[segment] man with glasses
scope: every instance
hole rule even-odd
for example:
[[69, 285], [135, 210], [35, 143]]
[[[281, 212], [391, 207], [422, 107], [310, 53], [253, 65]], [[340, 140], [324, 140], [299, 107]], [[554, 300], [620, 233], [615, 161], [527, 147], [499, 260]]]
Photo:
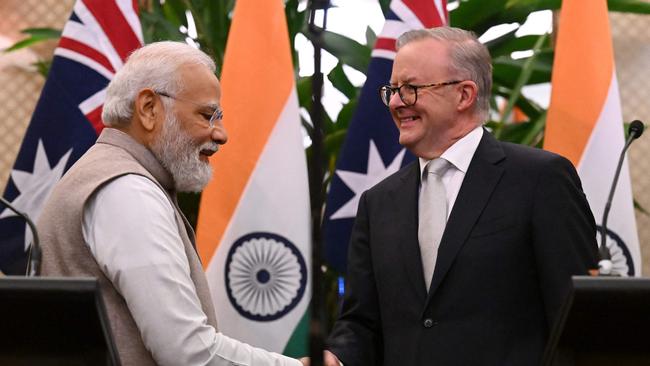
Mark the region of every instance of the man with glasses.
[[112, 80], [107, 89], [102, 118], [106, 126], [95, 144], [61, 179], [45, 206], [39, 222], [43, 249], [42, 274], [52, 276], [93, 276], [99, 280], [122, 365], [303, 365], [299, 361], [243, 344], [218, 332], [215, 312], [207, 282], [195, 247], [193, 230], [177, 206], [176, 192], [200, 192], [212, 177], [212, 170], [208, 160], [227, 140], [220, 107], [221, 89], [215, 74], [215, 63], [204, 53], [186, 44], [174, 42], [161, 42], [148, 45], [134, 52]]
[[595, 224], [574, 168], [569, 161], [557, 155], [537, 149], [497, 141], [482, 125], [489, 117], [492, 69], [489, 51], [469, 32], [457, 28], [441, 27], [432, 29], [410, 31], [399, 37], [390, 83], [380, 89], [379, 96], [389, 109], [399, 133], [399, 142], [417, 156], [417, 160], [365, 192], [361, 198], [349, 248], [347, 286], [340, 315], [329, 338], [328, 365], [409, 365], [539, 365], [548, 335], [570, 285], [570, 275], [586, 275], [596, 264]]

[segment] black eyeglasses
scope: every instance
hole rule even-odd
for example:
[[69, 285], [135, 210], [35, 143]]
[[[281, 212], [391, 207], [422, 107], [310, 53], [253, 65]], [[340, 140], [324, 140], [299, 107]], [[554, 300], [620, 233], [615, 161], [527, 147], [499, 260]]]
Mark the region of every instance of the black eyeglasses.
[[397, 91], [403, 103], [407, 106], [413, 106], [417, 101], [417, 93], [418, 89], [428, 87], [439, 87], [461, 83], [461, 80], [455, 80], [453, 81], [449, 81], [422, 85], [404, 84], [397, 87], [392, 87], [388, 85], [381, 86], [379, 90], [381, 101], [388, 107], [391, 98]]
[[221, 109], [213, 107], [209, 105], [197, 103], [186, 99], [182, 99], [168, 94], [164, 92], [154, 91], [158, 95], [176, 100], [193, 104], [202, 108], [209, 109], [213, 110], [213, 111], [209, 118], [208, 123], [210, 128], [213, 128], [217, 120], [221, 121], [223, 118], [223, 112]]

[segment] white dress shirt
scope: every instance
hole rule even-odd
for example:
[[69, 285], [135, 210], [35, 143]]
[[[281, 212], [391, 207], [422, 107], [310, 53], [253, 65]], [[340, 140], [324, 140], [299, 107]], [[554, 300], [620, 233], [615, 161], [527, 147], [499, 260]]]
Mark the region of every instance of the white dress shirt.
[[[453, 166], [448, 169], [442, 177], [442, 182], [445, 187], [447, 202], [447, 219], [449, 217], [466, 173], [476, 150], [484, 133], [482, 125], [480, 125], [455, 143], [442, 153], [441, 157], [448, 161]], [[420, 177], [426, 165], [430, 160], [419, 158], [420, 170]]]
[[89, 200], [84, 208], [83, 223], [84, 238], [99, 266], [123, 297], [140, 331], [144, 344], [159, 365], [272, 365], [281, 366], [302, 364], [297, 360], [256, 348], [225, 336], [207, 324], [207, 316], [203, 311], [190, 276], [189, 264], [178, 232], [173, 206], [160, 188], [147, 178], [133, 174], [117, 178], [98, 190]]

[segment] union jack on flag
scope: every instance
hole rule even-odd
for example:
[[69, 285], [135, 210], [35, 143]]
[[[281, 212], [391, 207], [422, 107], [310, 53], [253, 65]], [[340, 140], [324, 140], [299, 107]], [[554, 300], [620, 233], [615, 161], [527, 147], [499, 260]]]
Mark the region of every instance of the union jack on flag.
[[381, 86], [389, 83], [393, 60], [395, 56], [395, 41], [402, 33], [414, 29], [435, 27], [447, 24], [448, 14], [446, 8], [446, 0], [393, 0], [383, 28], [379, 35], [373, 50], [366, 81], [361, 92], [357, 108], [348, 129], [347, 135], [339, 156], [327, 199], [324, 226], [327, 261], [339, 272], [344, 273], [346, 268], [347, 248], [360, 196], [366, 190], [412, 161], [415, 158], [398, 143], [398, 132], [386, 107], [380, 100], [378, 91]]
[[[33, 220], [37, 220], [43, 205], [56, 183], [72, 164], [92, 145], [103, 128], [101, 114], [107, 85], [117, 70], [121, 68], [128, 55], [143, 44], [143, 39], [136, 0], [78, 0], [69, 19], [64, 28], [59, 44], [55, 50], [51, 69], [24, 138], [3, 196], [20, 210], [28, 214]], [[32, 240], [32, 235], [24, 221], [9, 210], [0, 208], [0, 271], [9, 274], [24, 274], [26, 265], [26, 253]]]

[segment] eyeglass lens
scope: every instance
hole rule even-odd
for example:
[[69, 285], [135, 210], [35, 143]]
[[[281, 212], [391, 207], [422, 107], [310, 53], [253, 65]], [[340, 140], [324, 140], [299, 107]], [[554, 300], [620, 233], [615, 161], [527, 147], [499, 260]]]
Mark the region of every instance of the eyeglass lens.
[[417, 88], [409, 84], [405, 84], [399, 87], [393, 88], [389, 86], [383, 86], [380, 90], [380, 96], [384, 104], [387, 106], [389, 105], [391, 97], [397, 92], [405, 105], [412, 105], [416, 102], [417, 96]]

